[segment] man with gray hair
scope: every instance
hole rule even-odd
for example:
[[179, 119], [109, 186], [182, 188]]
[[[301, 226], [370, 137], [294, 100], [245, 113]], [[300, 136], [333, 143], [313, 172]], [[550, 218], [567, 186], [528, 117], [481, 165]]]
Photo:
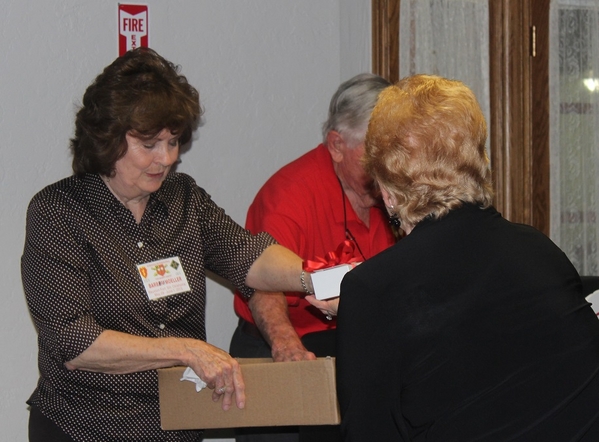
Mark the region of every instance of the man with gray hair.
[[[271, 177], [259, 191], [248, 211], [246, 226], [253, 233], [267, 231], [281, 244], [295, 252], [305, 260], [317, 260], [341, 248], [352, 251], [354, 259], [362, 261], [378, 253], [395, 242], [386, 214], [373, 190], [373, 182], [364, 171], [361, 162], [364, 151], [364, 140], [370, 116], [381, 90], [390, 85], [387, 80], [372, 74], [360, 74], [341, 84], [331, 99], [327, 121], [323, 124], [323, 143], [282, 168]], [[268, 293], [256, 291], [249, 300], [236, 293], [234, 305], [240, 320], [231, 342], [230, 352], [233, 357], [272, 357], [276, 362], [306, 360], [335, 355], [335, 335], [336, 321], [333, 317], [324, 315], [304, 299], [306, 293]], [[299, 434], [297, 428], [243, 429], [238, 431], [237, 441], [263, 441], [338, 440], [338, 427], [329, 427], [303, 428]]]

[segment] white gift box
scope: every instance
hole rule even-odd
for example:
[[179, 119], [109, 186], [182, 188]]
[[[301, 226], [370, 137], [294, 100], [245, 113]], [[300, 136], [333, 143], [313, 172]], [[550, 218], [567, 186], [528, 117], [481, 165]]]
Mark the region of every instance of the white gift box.
[[316, 299], [323, 300], [333, 298], [339, 296], [341, 282], [345, 274], [359, 263], [353, 263], [351, 264], [343, 264], [327, 268], [314, 271], [311, 275], [312, 282], [314, 289]]
[[591, 305], [592, 309], [599, 318], [599, 290], [597, 290], [589, 295], [585, 298]]

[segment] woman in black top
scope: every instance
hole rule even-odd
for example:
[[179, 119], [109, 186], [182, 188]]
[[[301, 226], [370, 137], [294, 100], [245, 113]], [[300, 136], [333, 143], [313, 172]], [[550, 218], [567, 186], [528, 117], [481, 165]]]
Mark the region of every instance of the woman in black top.
[[[344, 277], [339, 300], [337, 350], [338, 390], [345, 440], [464, 442], [471, 441], [599, 441], [599, 322], [582, 295], [579, 275], [563, 252], [543, 234], [529, 226], [507, 222], [492, 206], [491, 176], [485, 151], [486, 123], [473, 93], [462, 83], [433, 76], [419, 75], [404, 79], [383, 91], [371, 118], [366, 139], [366, 167], [380, 187], [387, 209], [408, 235], [397, 244], [360, 265]], [[325, 311], [336, 310], [334, 302], [316, 304]]]

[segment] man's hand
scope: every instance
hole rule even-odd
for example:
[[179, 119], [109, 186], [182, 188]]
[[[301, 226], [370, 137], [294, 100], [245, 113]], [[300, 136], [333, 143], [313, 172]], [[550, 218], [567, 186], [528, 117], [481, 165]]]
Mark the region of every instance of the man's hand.
[[295, 339], [277, 338], [271, 346], [273, 360], [276, 362], [309, 360], [315, 360], [316, 356], [304, 347], [296, 333], [294, 331]]
[[256, 324], [265, 340], [270, 345], [273, 359], [276, 362], [308, 360], [313, 360], [317, 358], [313, 353], [308, 351], [303, 345], [289, 318], [286, 299], [283, 293], [277, 292], [266, 292], [256, 291], [249, 301], [249, 306]]

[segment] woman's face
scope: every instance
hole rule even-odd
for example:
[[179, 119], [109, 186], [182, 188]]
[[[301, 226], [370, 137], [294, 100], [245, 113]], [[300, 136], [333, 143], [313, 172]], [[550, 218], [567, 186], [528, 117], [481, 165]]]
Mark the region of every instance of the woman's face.
[[122, 199], [126, 200], [141, 199], [158, 190], [169, 172], [173, 164], [177, 161], [179, 153], [179, 137], [164, 129], [155, 138], [148, 140], [143, 140], [126, 133], [127, 153], [115, 163], [115, 176], [110, 178], [110, 187]]

